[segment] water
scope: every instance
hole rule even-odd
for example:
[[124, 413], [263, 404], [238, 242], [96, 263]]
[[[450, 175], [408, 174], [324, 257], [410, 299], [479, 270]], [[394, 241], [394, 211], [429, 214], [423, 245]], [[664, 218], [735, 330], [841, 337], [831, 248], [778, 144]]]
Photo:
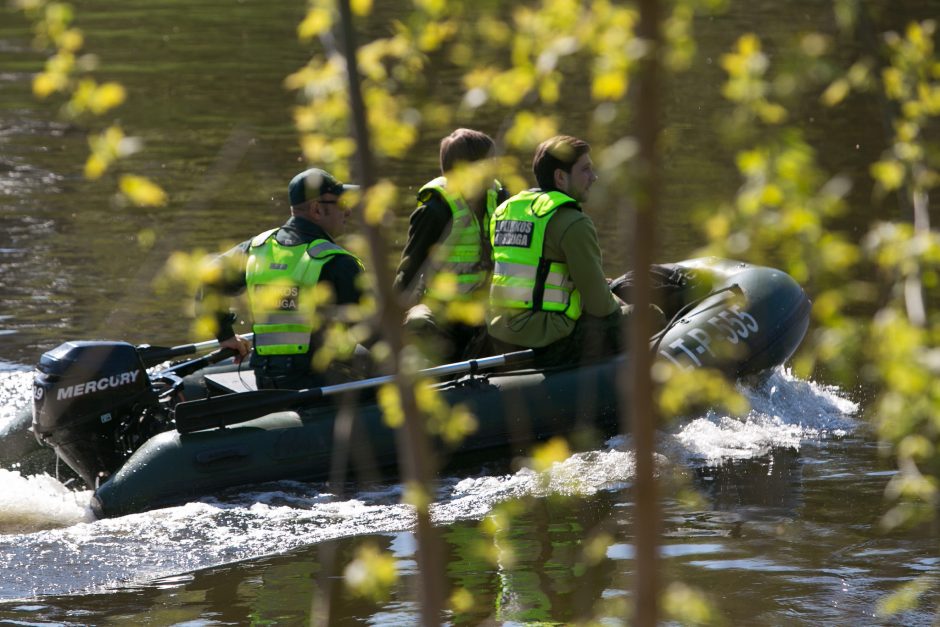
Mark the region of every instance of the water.
[[[95, 520], [87, 505], [91, 492], [70, 490], [48, 475], [28, 476], [0, 470], [0, 617], [9, 621], [101, 623], [153, 615], [155, 610], [173, 607], [171, 623], [250, 620], [308, 621], [318, 595], [328, 595], [337, 622], [412, 623], [417, 617], [411, 585], [415, 574], [412, 510], [400, 503], [400, 485], [361, 487], [350, 496], [333, 495], [327, 485], [280, 482], [179, 506], [109, 520]], [[837, 390], [795, 378], [782, 368], [758, 387], [740, 387], [753, 408], [746, 416], [732, 417], [712, 411], [682, 419], [661, 432], [657, 458], [665, 487], [663, 572], [706, 590], [733, 624], [874, 624], [877, 601], [895, 585], [938, 570], [935, 533], [881, 534], [877, 527], [882, 491], [891, 471], [879, 459], [857, 415], [859, 406]], [[623, 613], [616, 600], [628, 598], [633, 557], [631, 483], [635, 472], [628, 439], [618, 435], [602, 449], [574, 454], [542, 476], [529, 469], [444, 478], [433, 509], [433, 519], [444, 531], [449, 558], [448, 585], [465, 585], [478, 601], [469, 616], [511, 623], [533, 619], [572, 621], [591, 611], [616, 622]], [[366, 604], [349, 599], [323, 571], [342, 568], [364, 541], [393, 551], [401, 579], [387, 602]], [[521, 499], [527, 505], [505, 537], [489, 541], [476, 525], [510, 499]], [[607, 537], [600, 563], [586, 567], [581, 554], [587, 538]], [[680, 505], [676, 485], [694, 487], [703, 499], [696, 506]], [[903, 624], [931, 624], [932, 611], [906, 613]], [[480, 542], [501, 554], [494, 564], [480, 555]], [[31, 374], [21, 370], [6, 382], [20, 388]]]
[[[288, 113], [294, 99], [280, 87], [284, 76], [306, 63], [308, 52], [292, 35], [303, 3], [128, 1], [78, 8], [90, 47], [101, 56], [103, 76], [123, 81], [133, 97], [121, 110], [121, 124], [147, 146], [127, 167], [156, 179], [172, 193], [167, 208], [139, 211], [114, 205], [108, 183], [89, 184], [78, 173], [85, 154], [85, 130], [54, 119], [53, 108], [33, 101], [28, 81], [43, 59], [30, 49], [25, 24], [5, 6], [0, 12], [0, 434], [21, 431], [20, 410], [29, 402], [31, 370], [41, 354], [68, 339], [112, 339], [170, 345], [206, 338], [189, 338], [188, 294], [153, 287], [172, 250], [217, 249], [277, 224], [285, 217], [284, 186], [302, 164]], [[38, 450], [22, 466], [0, 468], [0, 624], [303, 624], [327, 614], [335, 624], [414, 624], [417, 617], [413, 512], [401, 504], [400, 485], [350, 486], [342, 493], [324, 484], [273, 483], [177, 507], [108, 520], [95, 520], [88, 506], [90, 494], [57, 472], [47, 450]], [[863, 422], [864, 396], [793, 376], [783, 368], [759, 386], [742, 389], [753, 409], [743, 417], [709, 411], [675, 420], [661, 430], [657, 452], [664, 506], [663, 575], [702, 590], [732, 625], [930, 625], [938, 602], [934, 584], [916, 608], [892, 619], [877, 617], [878, 602], [898, 586], [938, 572], [937, 529], [882, 532], [883, 490], [893, 473]], [[507, 462], [443, 477], [432, 514], [445, 539], [448, 589], [466, 589], [473, 602], [453, 615], [454, 624], [551, 622], [565, 624], [594, 617], [606, 624], [623, 624], [633, 584], [633, 463], [629, 438], [614, 438], [600, 449], [573, 454], [543, 477]], [[715, 121], [727, 110], [716, 90], [722, 78], [716, 61], [743, 29], [757, 23], [778, 40], [830, 22], [825, 2], [752, 2], [698, 25], [702, 37], [700, 66], [673, 85], [665, 109], [673, 125], [661, 226], [660, 260], [683, 259], [702, 242], [689, 217], [692, 208], [730, 197], [739, 183], [715, 136]], [[821, 147], [820, 159], [833, 171], [862, 173], [884, 141], [871, 111], [862, 106], [833, 115], [807, 111], [807, 135]], [[367, 543], [392, 552], [399, 576], [387, 600], [355, 600], [343, 589], [343, 569]], [[380, 163], [383, 174], [412, 190], [434, 173], [440, 129], [429, 131], [409, 158]], [[623, 213], [613, 198], [594, 208], [611, 276], [621, 273], [625, 259]], [[936, 15], [936, 2], [891, 4], [893, 28], [912, 16]], [[480, 523], [516, 498], [524, 505], [495, 537]], [[856, 229], [876, 211], [863, 184], [852, 199]], [[408, 207], [401, 209], [392, 247], [403, 245]], [[385, 6], [372, 27], [377, 33], [397, 9]], [[493, 131], [501, 120], [484, 117], [466, 122]], [[140, 246], [136, 235], [146, 229], [156, 234], [153, 246]]]

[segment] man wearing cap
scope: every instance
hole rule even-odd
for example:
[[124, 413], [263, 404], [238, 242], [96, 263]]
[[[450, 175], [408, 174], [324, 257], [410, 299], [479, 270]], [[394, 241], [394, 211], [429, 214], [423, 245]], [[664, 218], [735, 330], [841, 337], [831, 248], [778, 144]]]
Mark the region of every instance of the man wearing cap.
[[235, 334], [233, 328], [234, 317], [228, 312], [227, 303], [219, 295], [232, 296], [247, 290], [253, 324], [254, 350], [250, 361], [259, 388], [298, 389], [321, 386], [328, 382], [324, 373], [316, 371], [312, 364], [315, 353], [323, 344], [324, 325], [333, 322], [331, 315], [343, 306], [357, 304], [362, 296], [357, 280], [363, 269], [360, 259], [334, 242], [333, 237], [341, 234], [350, 210], [339, 203], [342, 193], [357, 186], [344, 185], [322, 169], [312, 168], [295, 175], [288, 185], [291, 216], [283, 226], [269, 230], [239, 244], [216, 259], [212, 266], [218, 271], [206, 273], [211, 277], [203, 286], [201, 302], [215, 317], [220, 347], [235, 349], [239, 361], [249, 354], [249, 342]]

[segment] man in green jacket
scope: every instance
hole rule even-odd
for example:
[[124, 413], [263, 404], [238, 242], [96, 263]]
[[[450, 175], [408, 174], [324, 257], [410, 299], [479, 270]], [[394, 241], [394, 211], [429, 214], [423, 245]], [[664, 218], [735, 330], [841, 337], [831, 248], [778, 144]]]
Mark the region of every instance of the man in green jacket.
[[342, 184], [322, 169], [312, 168], [295, 175], [288, 187], [291, 216], [283, 226], [264, 232], [235, 246], [215, 260], [202, 287], [202, 310], [214, 317], [220, 346], [236, 350], [238, 362], [249, 354], [251, 347], [245, 339], [235, 334], [227, 303], [229, 297], [247, 291], [251, 311], [254, 349], [250, 361], [259, 388], [299, 389], [336, 382], [313, 363], [317, 350], [323, 346], [326, 325], [343, 319], [343, 312], [356, 307], [361, 297], [359, 280], [363, 267], [358, 258], [334, 242], [333, 237], [342, 233], [350, 210], [341, 204], [341, 195], [354, 186]]
[[581, 208], [597, 178], [590, 155], [590, 146], [582, 140], [571, 136], [557, 136], [539, 144], [532, 166], [539, 187], [516, 194], [498, 207], [490, 223], [490, 236], [495, 264], [490, 293], [490, 308], [487, 318], [488, 331], [495, 349], [501, 352], [533, 347], [538, 365], [555, 365], [587, 361], [618, 352], [621, 347], [621, 318], [629, 308], [612, 293], [603, 271], [602, 256], [594, 223]]

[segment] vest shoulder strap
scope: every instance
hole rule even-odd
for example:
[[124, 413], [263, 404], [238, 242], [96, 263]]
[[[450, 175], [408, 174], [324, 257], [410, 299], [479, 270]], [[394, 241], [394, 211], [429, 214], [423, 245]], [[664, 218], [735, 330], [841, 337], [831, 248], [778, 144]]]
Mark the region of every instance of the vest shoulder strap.
[[447, 181], [446, 177], [442, 175], [435, 178], [430, 181], [421, 187], [419, 194], [427, 190], [443, 191], [446, 190]]
[[544, 217], [553, 213], [563, 206], [573, 205], [578, 208], [580, 207], [576, 200], [561, 192], [557, 191], [552, 191], [548, 192], [541, 192], [533, 199], [531, 211], [538, 217]]
[[447, 180], [445, 176], [439, 176], [423, 185], [418, 191], [416, 197], [419, 203], [426, 203], [435, 191], [446, 201], [446, 188]]
[[277, 232], [280, 228], [274, 228], [267, 231], [261, 233], [255, 236], [252, 240], [250, 245], [253, 249], [264, 245], [267, 240]]
[[322, 259], [339, 254], [351, 254], [342, 247], [335, 243], [324, 240], [315, 240], [307, 250], [307, 254], [314, 259]]

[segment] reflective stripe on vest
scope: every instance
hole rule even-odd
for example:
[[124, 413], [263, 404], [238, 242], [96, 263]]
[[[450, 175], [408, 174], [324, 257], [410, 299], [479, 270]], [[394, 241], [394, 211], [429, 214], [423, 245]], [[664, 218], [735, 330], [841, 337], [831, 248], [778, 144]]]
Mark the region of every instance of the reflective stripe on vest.
[[324, 265], [335, 255], [349, 255], [361, 265], [356, 257], [335, 243], [322, 239], [294, 246], [285, 246], [278, 243], [274, 237], [278, 228], [257, 235], [251, 242], [246, 272], [249, 302], [253, 321], [255, 351], [260, 355], [289, 355], [307, 353], [310, 348], [311, 335], [315, 328], [317, 298], [314, 293]]
[[[487, 279], [481, 244], [481, 238], [485, 232], [481, 230], [479, 221], [463, 197], [447, 191], [447, 178], [442, 176], [432, 180], [421, 188], [418, 193], [419, 199], [425, 191], [435, 191], [444, 199], [451, 211], [452, 221], [451, 231], [434, 254], [427, 291], [427, 295], [435, 299], [443, 301], [468, 299], [485, 284]], [[454, 278], [453, 292], [440, 289], [442, 283], [447, 283], [440, 280], [446, 273]], [[496, 189], [487, 190], [487, 214], [495, 208]]]
[[559, 191], [545, 192], [529, 190], [512, 197], [497, 208], [490, 223], [490, 234], [495, 264], [490, 290], [490, 306], [501, 309], [540, 310], [563, 313], [574, 321], [581, 317], [581, 303], [580, 292], [576, 290], [565, 263], [550, 261], [544, 258], [545, 232], [549, 221], [559, 207], [576, 201]]

